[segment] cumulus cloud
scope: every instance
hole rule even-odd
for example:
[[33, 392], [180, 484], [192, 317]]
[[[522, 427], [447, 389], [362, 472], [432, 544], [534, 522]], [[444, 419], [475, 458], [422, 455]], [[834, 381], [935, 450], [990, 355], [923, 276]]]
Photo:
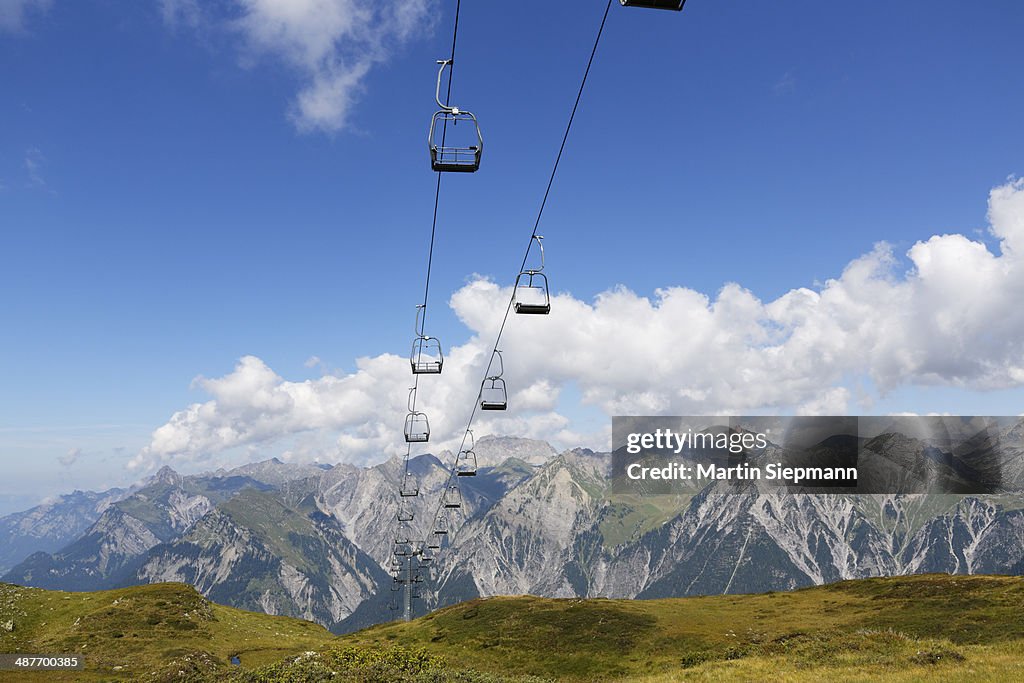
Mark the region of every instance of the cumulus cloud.
[[[1024, 207], [1024, 180], [1013, 180], [990, 192], [988, 217], [998, 252], [960, 234], [937, 235], [917, 243], [906, 253], [912, 268], [904, 269], [890, 246], [883, 244], [849, 263], [840, 275], [815, 288], [797, 288], [772, 301], [763, 301], [737, 283], [727, 284], [714, 297], [683, 287], [669, 287], [645, 298], [619, 285], [587, 303], [564, 293], [554, 297], [552, 315], [514, 318], [502, 341], [511, 404], [508, 413], [480, 415], [476, 434], [511, 433], [577, 446], [585, 437], [559, 409], [559, 391], [572, 384], [584, 403], [607, 414], [734, 414], [793, 411], [803, 414], [844, 414], [851, 409], [851, 382], [867, 378], [883, 393], [904, 385], [943, 385], [982, 390], [1024, 386]], [[225, 377], [195, 381], [212, 398], [174, 414], [132, 463], [140, 467], [175, 458], [197, 459], [239, 446], [272, 444], [292, 435], [317, 430], [338, 431], [334, 456], [352, 460], [381, 458], [404, 450], [400, 433], [410, 376], [407, 358], [387, 354], [358, 360], [356, 372], [298, 382], [284, 380], [257, 358], [247, 356]], [[511, 290], [479, 277], [453, 294], [449, 303], [473, 336], [448, 351], [444, 373], [424, 384], [419, 405], [431, 419], [433, 451], [457, 447], [489, 356], [489, 346]]]
[[418, 33], [432, 32], [436, 14], [436, 0], [229, 0], [227, 14], [213, 15], [214, 9], [204, 9], [194, 0], [161, 0], [162, 13], [168, 25], [218, 26], [241, 37], [245, 46], [245, 59], [252, 62], [266, 57], [280, 60], [298, 74], [301, 85], [288, 114], [298, 130], [334, 132], [346, 127], [353, 106], [365, 86], [366, 76], [374, 66], [388, 60], [394, 51]]
[[8, 31], [15, 32], [23, 30], [26, 17], [32, 12], [45, 12], [52, 4], [52, 0], [0, 0], [0, 31]]

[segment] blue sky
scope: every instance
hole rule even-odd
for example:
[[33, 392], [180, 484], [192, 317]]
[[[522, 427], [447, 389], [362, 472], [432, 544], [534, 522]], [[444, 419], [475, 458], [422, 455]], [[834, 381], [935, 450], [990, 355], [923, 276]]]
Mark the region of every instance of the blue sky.
[[[191, 404], [224, 399], [194, 378], [237, 378], [240, 358], [256, 357], [283, 383], [353, 375], [357, 359], [407, 354], [414, 306], [421, 294], [434, 185], [425, 150], [436, 65], [448, 50], [454, 0], [409, 2], [406, 16], [389, 16], [393, 3], [361, 24], [345, 12], [369, 3], [315, 0], [292, 3], [310, 17], [328, 11], [335, 21], [289, 21], [278, 0], [229, 0], [204, 8], [184, 0], [134, 2], [0, 0], [0, 348], [0, 456], [9, 466], [0, 501], [135, 480], [124, 464], [152, 444], [151, 433]], [[999, 256], [1001, 239], [990, 231], [991, 193], [1024, 172], [1019, 36], [1024, 6], [1013, 0], [969, 3], [908, 1], [878, 7], [793, 0], [782, 3], [690, 1], [681, 14], [614, 7], [543, 223], [554, 290], [584, 305], [620, 284], [638, 298], [656, 301], [658, 288], [684, 287], [714, 299], [732, 281], [765, 305], [798, 288], [817, 289], [884, 241], [892, 246], [891, 279], [918, 268], [906, 252], [936, 235], [959, 235]], [[464, 1], [452, 100], [478, 115], [487, 144], [480, 173], [443, 179], [430, 328], [450, 346], [466, 345], [466, 377], [476, 377], [473, 283], [478, 274], [506, 287], [517, 268], [604, 4], [598, 0], [494, 2]], [[846, 411], [1019, 413], [1022, 393], [1014, 370], [942, 370], [941, 351], [909, 369], [894, 371], [882, 353], [824, 380], [847, 389]], [[190, 441], [184, 449], [165, 448], [158, 459], [188, 470], [283, 452], [297, 457], [347, 458], [345, 444], [364, 461], [385, 441], [375, 421], [326, 423], [291, 418], [251, 428], [235, 442]], [[557, 397], [495, 429], [514, 433], [530, 415], [559, 442], [599, 431], [615, 407], [693, 409], [700, 403], [617, 401], [637, 388], [553, 368], [545, 375], [523, 362], [524, 384]], [[303, 113], [298, 99], [324, 81], [341, 83], [362, 64], [366, 73], [318, 119]], [[715, 399], [709, 409], [794, 410], [816, 398]], [[452, 385], [436, 407], [452, 413], [450, 437], [469, 410], [462, 389]], [[1011, 363], [1022, 328], [1000, 326], [996, 365]], [[227, 423], [265, 414], [250, 404]], [[459, 291], [469, 301], [459, 314], [447, 302]], [[604, 355], [645, 354], [609, 343]], [[785, 384], [769, 372], [755, 382]], [[672, 339], [649, 353], [670, 354]]]

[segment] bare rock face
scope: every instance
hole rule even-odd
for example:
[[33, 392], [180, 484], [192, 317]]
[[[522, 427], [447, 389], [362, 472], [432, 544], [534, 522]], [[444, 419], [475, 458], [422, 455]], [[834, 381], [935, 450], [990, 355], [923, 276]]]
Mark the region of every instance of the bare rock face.
[[184, 536], [154, 548], [136, 572], [136, 582], [178, 581], [191, 584], [211, 600], [249, 609], [308, 619], [333, 627], [347, 617], [389, 578], [372, 559], [345, 537], [336, 519], [321, 511], [312, 497], [292, 506], [276, 492], [260, 492], [249, 489], [202, 517]]
[[13, 514], [0, 518], [0, 576], [19, 562], [36, 552], [55, 552], [78, 538], [114, 503], [128, 495], [129, 491], [122, 489], [111, 489], [101, 493], [77, 491], [64, 495], [23, 512]]

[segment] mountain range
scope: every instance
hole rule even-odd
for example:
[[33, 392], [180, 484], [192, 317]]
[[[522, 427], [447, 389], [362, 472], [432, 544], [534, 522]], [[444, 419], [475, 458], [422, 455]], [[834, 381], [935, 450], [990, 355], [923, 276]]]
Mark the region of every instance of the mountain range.
[[[977, 574], [1024, 574], [1024, 497], [1017, 495], [819, 495], [710, 487], [686, 494], [649, 496], [613, 494], [610, 488], [611, 455], [577, 448], [557, 454], [546, 442], [493, 436], [478, 441], [478, 475], [459, 478], [464, 505], [448, 517], [453, 526], [431, 570], [424, 570], [417, 612], [477, 597], [529, 594], [550, 597], [652, 598], [787, 590], [845, 579], [924, 573]], [[0, 518], [0, 581], [48, 589], [93, 590], [169, 581], [189, 583], [211, 600], [231, 606], [308, 619], [341, 633], [393, 618], [390, 565], [403, 464], [397, 458], [369, 467], [289, 464], [273, 459], [226, 471], [184, 476], [167, 467], [129, 490], [71, 494], [28, 511]], [[411, 528], [415, 538], [431, 537], [431, 514], [449, 478], [450, 453], [412, 458], [409, 467], [420, 488]], [[884, 457], [888, 442], [902, 453], [932, 446], [900, 439], [874, 439], [873, 452]], [[1024, 454], [1024, 419], [1003, 437], [1022, 441], [1011, 452]]]

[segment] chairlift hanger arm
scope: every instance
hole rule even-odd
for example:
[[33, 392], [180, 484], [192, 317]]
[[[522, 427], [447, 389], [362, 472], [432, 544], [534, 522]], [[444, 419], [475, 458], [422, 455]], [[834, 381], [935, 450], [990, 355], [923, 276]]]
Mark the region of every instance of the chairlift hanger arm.
[[437, 60], [437, 64], [441, 66], [438, 72], [437, 83], [435, 98], [438, 105], [441, 109], [451, 113], [458, 113], [458, 108], [450, 106], [449, 104], [441, 102], [440, 95], [441, 84], [443, 73], [446, 67], [452, 66], [454, 62], [453, 58], [445, 60]]
[[[503, 361], [502, 352], [496, 348], [492, 354], [491, 360], [488, 365], [487, 372], [488, 375], [487, 379], [500, 379], [503, 375]], [[492, 373], [491, 370], [494, 364], [496, 358], [498, 362], [498, 369], [496, 373]], [[472, 434], [471, 430], [466, 430], [471, 434]]]
[[416, 314], [414, 330], [418, 338], [424, 338], [425, 314], [426, 304], [418, 304], [416, 307]]
[[544, 239], [542, 235], [534, 235], [532, 239], [535, 241], [539, 248], [540, 256], [540, 267], [536, 269], [530, 269], [530, 272], [535, 273], [539, 273], [543, 271], [545, 267], [545, 254], [542, 240]]

